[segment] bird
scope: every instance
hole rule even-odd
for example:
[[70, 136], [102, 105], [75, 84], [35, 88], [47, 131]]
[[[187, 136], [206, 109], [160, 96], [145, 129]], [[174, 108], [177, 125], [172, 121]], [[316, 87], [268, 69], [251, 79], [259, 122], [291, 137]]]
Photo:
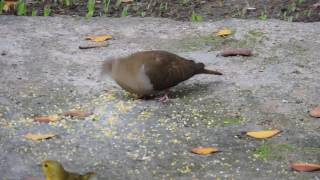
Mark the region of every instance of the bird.
[[136, 95], [140, 98], [148, 97], [152, 96], [158, 92], [164, 91], [166, 93], [161, 97], [157, 99], [163, 102], [167, 102], [169, 100], [168, 93], [168, 89], [198, 74], [203, 74], [222, 75], [222, 73], [217, 71], [206, 69], [204, 64], [193, 61], [167, 51], [155, 50], [151, 50], [149, 51], [139, 51], [128, 56], [124, 57], [109, 59], [104, 61], [103, 66], [103, 73], [107, 74], [121, 87], [125, 90]]
[[62, 165], [58, 161], [52, 160], [46, 160], [41, 163], [43, 173], [44, 173], [46, 180], [97, 180], [96, 173], [92, 172], [89, 172], [83, 175], [82, 175], [75, 173], [66, 171]]

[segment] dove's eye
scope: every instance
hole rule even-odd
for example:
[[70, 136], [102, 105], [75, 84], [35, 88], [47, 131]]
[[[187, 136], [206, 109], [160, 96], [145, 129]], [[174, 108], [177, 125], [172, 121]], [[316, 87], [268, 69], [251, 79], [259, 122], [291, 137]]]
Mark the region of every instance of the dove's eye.
[[49, 166], [47, 164], [43, 164], [45, 165], [43, 166], [47, 168]]

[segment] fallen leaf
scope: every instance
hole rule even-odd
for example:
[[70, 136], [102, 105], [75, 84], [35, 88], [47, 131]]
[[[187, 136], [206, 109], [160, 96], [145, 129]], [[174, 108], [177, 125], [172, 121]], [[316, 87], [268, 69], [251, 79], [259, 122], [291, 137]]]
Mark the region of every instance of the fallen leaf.
[[246, 56], [250, 56], [252, 55], [252, 51], [248, 49], [226, 49], [228, 50], [224, 50], [220, 55], [224, 57], [233, 56], [239, 56], [237, 55]]
[[102, 44], [98, 44], [92, 45], [81, 45], [80, 44], [79, 49], [88, 49], [95, 48], [106, 47], [109, 45], [106, 43]]
[[17, 0], [5, 0], [4, 2], [3, 11], [7, 12], [8, 11], [11, 9], [14, 9], [19, 1]]
[[91, 35], [93, 36], [89, 36], [85, 37], [85, 40], [90, 40], [96, 42], [102, 42], [113, 38], [112, 37], [111, 35]]
[[316, 3], [312, 5], [315, 9], [316, 8], [320, 7], [320, 2]]
[[122, 4], [123, 3], [133, 2], [133, 0], [121, 0]]
[[34, 122], [46, 123], [55, 122], [61, 119], [60, 118], [58, 115], [52, 115], [50, 116], [38, 116], [34, 117]]
[[226, 28], [225, 28], [223, 29], [222, 29], [217, 32], [216, 31], [216, 36], [226, 37], [227, 36], [232, 34], [232, 31], [230, 29]]
[[94, 113], [90, 112], [79, 110], [71, 110], [73, 111], [68, 111], [63, 113], [64, 116], [67, 116], [79, 118], [84, 118], [89, 116], [93, 114]]
[[298, 171], [308, 172], [315, 171], [319, 171], [320, 169], [320, 164], [316, 164], [302, 163], [292, 163], [291, 166], [292, 169]]
[[310, 116], [318, 118], [320, 118], [320, 106], [317, 107], [313, 109], [309, 112]]
[[214, 153], [220, 151], [216, 148], [210, 147], [197, 147], [199, 148], [194, 148], [190, 151], [193, 153], [202, 155], [206, 155]]
[[30, 139], [28, 140], [38, 141], [52, 138], [56, 136], [56, 135], [51, 133], [47, 134], [35, 134], [29, 133], [25, 135], [25, 138]]
[[255, 131], [247, 132], [246, 134], [251, 137], [253, 137], [259, 139], [269, 138], [274, 136], [280, 133], [282, 131], [278, 130], [267, 130], [263, 131]]

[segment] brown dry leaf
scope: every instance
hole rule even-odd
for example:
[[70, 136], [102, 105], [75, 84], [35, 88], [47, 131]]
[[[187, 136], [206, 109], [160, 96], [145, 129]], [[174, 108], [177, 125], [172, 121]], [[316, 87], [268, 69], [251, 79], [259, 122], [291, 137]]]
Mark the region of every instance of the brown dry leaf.
[[309, 112], [310, 116], [318, 118], [320, 118], [320, 106], [317, 107], [313, 109]]
[[320, 1], [312, 5], [315, 9], [316, 8], [320, 7]]
[[193, 153], [202, 155], [206, 155], [214, 153], [220, 151], [216, 148], [212, 147], [197, 147], [199, 148], [194, 148], [190, 151]]
[[38, 116], [34, 117], [34, 122], [46, 123], [55, 122], [59, 121], [61, 118], [57, 115], [52, 115], [50, 116]]
[[252, 56], [252, 51], [249, 49], [245, 49], [240, 48], [236, 49], [230, 49], [224, 50], [221, 54], [221, 56], [225, 57], [232, 56], [239, 56], [237, 55], [246, 56]]
[[25, 138], [30, 139], [28, 140], [38, 141], [52, 138], [56, 136], [56, 135], [51, 133], [45, 134], [35, 134], [29, 133], [25, 135]]
[[232, 34], [232, 31], [231, 30], [227, 28], [224, 28], [216, 32], [216, 36], [219, 36], [224, 37], [228, 36]]
[[86, 111], [78, 110], [71, 110], [73, 111], [68, 111], [63, 113], [64, 116], [68, 116], [78, 118], [84, 118], [89, 116], [93, 114], [94, 113]]
[[3, 11], [7, 12], [8, 11], [11, 9], [14, 9], [16, 6], [18, 2], [18, 0], [5, 0], [4, 2]]
[[315, 171], [319, 171], [320, 169], [320, 164], [316, 164], [302, 163], [292, 163], [291, 166], [292, 169], [298, 171], [308, 172]]
[[92, 35], [90, 36], [85, 37], [85, 40], [90, 40], [96, 42], [102, 42], [113, 38], [112, 37], [111, 35]]
[[107, 47], [109, 44], [106, 42], [102, 44], [96, 44], [82, 45], [79, 46], [79, 49], [87, 49], [96, 48]]
[[280, 133], [282, 131], [278, 130], [265, 130], [263, 131], [255, 131], [247, 132], [246, 134], [251, 137], [259, 139], [269, 138], [274, 136]]

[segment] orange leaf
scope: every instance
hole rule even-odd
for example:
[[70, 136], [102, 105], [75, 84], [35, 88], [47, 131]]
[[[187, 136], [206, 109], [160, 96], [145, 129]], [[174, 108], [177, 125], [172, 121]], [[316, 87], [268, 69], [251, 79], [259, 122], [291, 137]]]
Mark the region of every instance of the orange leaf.
[[51, 133], [47, 134], [35, 134], [29, 133], [25, 135], [25, 138], [30, 139], [28, 140], [38, 141], [52, 138], [57, 135]]
[[210, 147], [197, 147], [199, 148], [194, 148], [190, 151], [193, 153], [202, 155], [206, 155], [214, 153], [220, 151], [216, 148]]
[[55, 122], [61, 119], [60, 118], [58, 115], [52, 115], [50, 116], [40, 116], [34, 117], [34, 121], [36, 122], [45, 123]]
[[96, 42], [102, 42], [113, 38], [112, 37], [111, 35], [91, 35], [93, 36], [89, 36], [85, 37], [86, 40], [90, 40]]
[[292, 169], [298, 171], [308, 172], [315, 171], [319, 171], [320, 169], [320, 164], [316, 164], [302, 163], [292, 163], [291, 166]]
[[64, 116], [67, 116], [79, 118], [84, 118], [89, 116], [93, 114], [92, 112], [88, 112], [79, 110], [71, 110], [73, 111], [68, 111], [63, 113]]
[[282, 131], [278, 130], [267, 130], [263, 131], [255, 131], [247, 132], [246, 134], [251, 137], [253, 137], [259, 139], [269, 138], [274, 136], [280, 133]]
[[318, 118], [320, 118], [320, 106], [317, 107], [313, 109], [309, 112], [310, 116]]

